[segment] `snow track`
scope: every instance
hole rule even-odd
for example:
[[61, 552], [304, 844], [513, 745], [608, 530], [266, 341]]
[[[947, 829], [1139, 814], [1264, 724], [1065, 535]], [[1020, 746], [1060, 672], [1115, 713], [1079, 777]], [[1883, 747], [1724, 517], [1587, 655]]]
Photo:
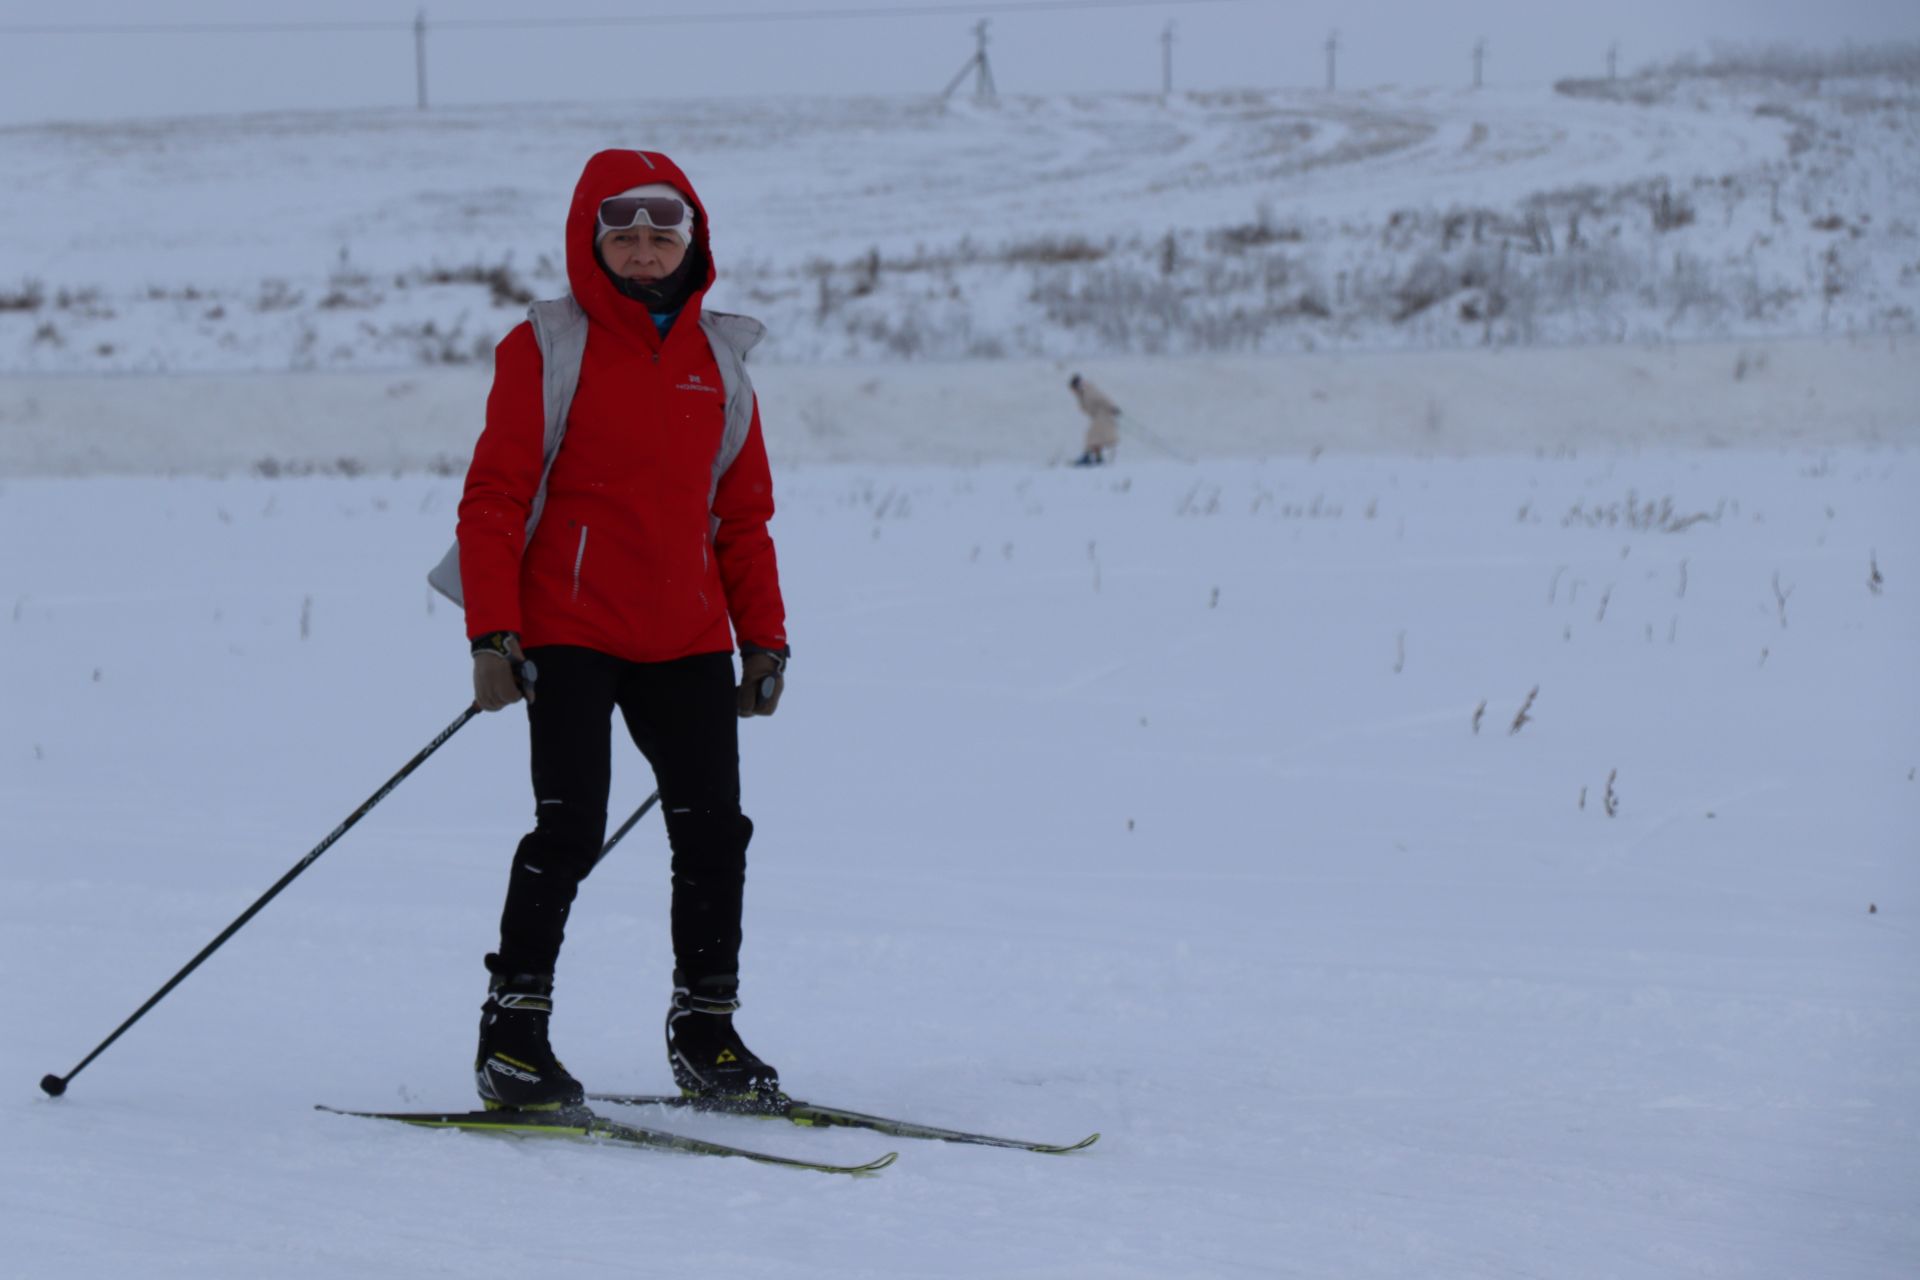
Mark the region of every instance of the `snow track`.
[[[1915, 301], [1907, 234], [1890, 210], [1917, 197], [1911, 86], [1853, 86], [1814, 96], [1793, 85], [1682, 85], [1654, 101], [1606, 101], [1539, 90], [1226, 93], [1007, 100], [994, 109], [889, 98], [654, 104], [639, 131], [629, 108], [564, 106], [282, 115], [0, 129], [0, 161], [33, 198], [0, 203], [12, 277], [0, 282], [0, 368], [50, 372], [269, 371], [482, 363], [529, 296], [560, 292], [558, 229], [583, 157], [609, 144], [668, 148], [695, 174], [715, 215], [722, 280], [714, 301], [770, 322], [763, 359], [783, 360], [1250, 352], [1792, 334], [1911, 333]], [[94, 250], [120, 233], [124, 212], [100, 192], [139, 189], [147, 240], [135, 270]], [[1410, 309], [1407, 290], [1423, 271], [1501, 291], [1462, 318], [1443, 293]], [[1658, 191], [1669, 193], [1664, 225], [1649, 224]], [[1471, 218], [1470, 257], [1453, 217]]]

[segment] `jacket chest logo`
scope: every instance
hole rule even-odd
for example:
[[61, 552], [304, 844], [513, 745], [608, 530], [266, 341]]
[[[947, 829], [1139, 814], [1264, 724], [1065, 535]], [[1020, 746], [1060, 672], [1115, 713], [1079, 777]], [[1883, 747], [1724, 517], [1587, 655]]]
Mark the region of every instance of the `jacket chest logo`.
[[721, 388], [705, 383], [699, 375], [688, 375], [686, 381], [676, 384], [676, 389], [694, 392], [712, 394], [721, 394]]

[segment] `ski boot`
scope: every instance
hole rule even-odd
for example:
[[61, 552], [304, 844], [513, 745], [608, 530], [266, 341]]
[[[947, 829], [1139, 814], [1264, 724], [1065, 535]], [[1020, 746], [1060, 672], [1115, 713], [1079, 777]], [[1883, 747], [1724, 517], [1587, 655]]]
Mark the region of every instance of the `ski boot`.
[[780, 1089], [777, 1071], [745, 1046], [733, 1025], [732, 1015], [739, 1007], [736, 976], [725, 975], [689, 983], [676, 971], [674, 992], [666, 1020], [666, 1041], [672, 1073], [683, 1094], [705, 1109], [753, 1113], [782, 1113], [790, 1103]]
[[584, 1088], [555, 1057], [548, 1040], [548, 1026], [552, 1005], [552, 974], [515, 974], [504, 972], [497, 954], [488, 954], [485, 961], [491, 976], [488, 998], [482, 1009], [475, 1073], [477, 1090], [486, 1110], [559, 1111], [584, 1105]]

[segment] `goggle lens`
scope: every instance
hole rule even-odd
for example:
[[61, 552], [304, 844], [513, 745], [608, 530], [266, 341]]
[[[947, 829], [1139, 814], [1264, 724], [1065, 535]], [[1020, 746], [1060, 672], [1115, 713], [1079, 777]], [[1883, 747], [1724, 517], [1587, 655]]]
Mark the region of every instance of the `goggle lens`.
[[599, 221], [610, 230], [628, 230], [642, 223], [657, 229], [673, 231], [681, 230], [686, 220], [687, 204], [678, 198], [663, 196], [619, 196], [603, 200], [599, 207]]

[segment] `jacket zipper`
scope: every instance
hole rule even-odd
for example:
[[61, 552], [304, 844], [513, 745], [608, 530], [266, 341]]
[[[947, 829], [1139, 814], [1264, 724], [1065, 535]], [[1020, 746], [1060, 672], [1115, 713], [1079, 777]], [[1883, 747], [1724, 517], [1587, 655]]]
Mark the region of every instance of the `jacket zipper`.
[[582, 525], [580, 529], [580, 534], [573, 567], [572, 600], [577, 602], [580, 593], [581, 577], [585, 549], [588, 533], [588, 526]]

